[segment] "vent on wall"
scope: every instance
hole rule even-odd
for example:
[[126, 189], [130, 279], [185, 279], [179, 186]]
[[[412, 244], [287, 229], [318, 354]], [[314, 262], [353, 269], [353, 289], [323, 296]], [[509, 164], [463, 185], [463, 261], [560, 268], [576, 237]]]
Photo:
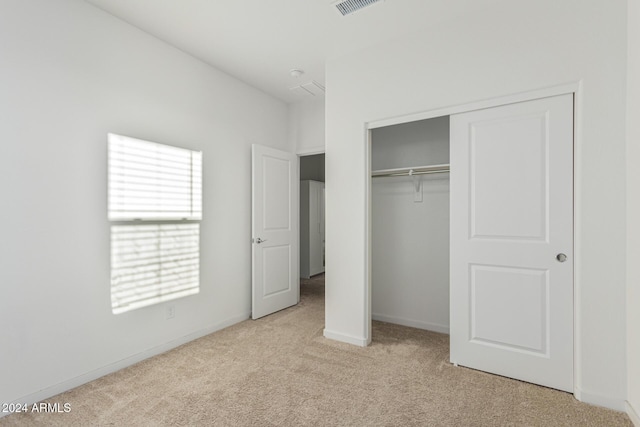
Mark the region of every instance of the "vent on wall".
[[343, 0], [337, 2], [333, 4], [342, 16], [346, 16], [373, 4], [382, 2], [385, 0]]

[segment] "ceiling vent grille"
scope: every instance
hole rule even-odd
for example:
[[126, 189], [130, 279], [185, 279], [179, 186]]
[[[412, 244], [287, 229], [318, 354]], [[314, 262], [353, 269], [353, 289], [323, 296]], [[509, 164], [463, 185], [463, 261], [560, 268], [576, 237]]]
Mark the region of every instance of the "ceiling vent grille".
[[351, 14], [373, 4], [382, 2], [385, 0], [343, 0], [333, 4], [341, 15], [344, 16]]
[[297, 95], [308, 96], [320, 96], [324, 95], [325, 91], [325, 87], [321, 84], [313, 80], [312, 81], [298, 86], [292, 87], [290, 89], [291, 92]]

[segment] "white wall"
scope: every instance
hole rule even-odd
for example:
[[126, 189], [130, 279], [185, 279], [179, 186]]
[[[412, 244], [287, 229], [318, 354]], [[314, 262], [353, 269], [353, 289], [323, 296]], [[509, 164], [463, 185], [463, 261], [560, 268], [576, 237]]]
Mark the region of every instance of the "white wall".
[[[21, 401], [45, 397], [193, 337], [249, 317], [250, 304], [250, 145], [254, 142], [287, 150], [287, 106], [79, 0], [3, 0], [0, 4], [0, 180], [1, 207], [0, 212], [0, 327], [0, 402]], [[166, 303], [118, 315], [110, 313], [109, 228], [106, 210], [107, 131], [203, 151], [204, 165], [204, 216], [201, 227], [201, 293], [169, 303], [175, 306], [175, 319], [165, 320]]]
[[628, 286], [627, 309], [627, 329], [628, 349], [627, 353], [628, 401], [628, 411], [636, 426], [640, 426], [640, 263], [640, 203], [640, 121], [640, 53], [640, 0], [629, 0], [628, 38], [627, 97], [627, 205], [627, 278]]
[[585, 401], [620, 409], [626, 397], [625, 257], [620, 255], [626, 243], [625, 186], [625, 152], [626, 0], [565, 0], [525, 0], [517, 2], [503, 2], [461, 19], [425, 29], [419, 33], [327, 63], [326, 135], [327, 205], [326, 336], [363, 345], [369, 339], [366, 249], [367, 231], [366, 122], [473, 102], [578, 81], [582, 82], [578, 104], [576, 161], [576, 296], [578, 303], [576, 338], [577, 364], [576, 395]]
[[324, 152], [325, 148], [325, 100], [323, 96], [316, 98], [304, 100], [289, 105], [289, 143], [293, 150], [298, 154], [315, 154]]
[[[372, 319], [446, 333], [449, 333], [449, 174], [420, 175], [422, 202], [414, 202], [414, 185], [412, 177], [382, 177], [373, 179], [371, 188], [372, 252]], [[433, 119], [374, 129], [371, 136], [371, 158], [373, 170], [441, 164], [449, 163], [449, 121], [447, 116]]]

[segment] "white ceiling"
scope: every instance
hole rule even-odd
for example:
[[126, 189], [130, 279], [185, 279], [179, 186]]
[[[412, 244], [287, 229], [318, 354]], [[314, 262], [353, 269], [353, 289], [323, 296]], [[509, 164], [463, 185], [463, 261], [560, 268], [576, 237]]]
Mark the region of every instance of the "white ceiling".
[[[225, 72], [286, 102], [294, 102], [306, 97], [291, 92], [289, 88], [314, 80], [325, 85], [325, 61], [395, 38], [407, 35], [438, 23], [487, 7], [501, 0], [387, 0], [345, 17], [341, 16], [332, 4], [335, 0], [85, 0], [90, 3]], [[298, 78], [290, 77], [289, 70], [293, 68], [303, 69], [306, 73]]]

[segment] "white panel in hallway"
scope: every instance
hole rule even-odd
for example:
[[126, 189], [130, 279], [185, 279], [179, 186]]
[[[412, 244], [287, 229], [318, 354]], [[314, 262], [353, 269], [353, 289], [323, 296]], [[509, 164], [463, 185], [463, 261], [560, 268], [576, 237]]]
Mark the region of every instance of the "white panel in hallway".
[[324, 182], [309, 180], [302, 180], [300, 186], [300, 278], [307, 278], [325, 272], [324, 258], [325, 226], [324, 222], [325, 188]]

